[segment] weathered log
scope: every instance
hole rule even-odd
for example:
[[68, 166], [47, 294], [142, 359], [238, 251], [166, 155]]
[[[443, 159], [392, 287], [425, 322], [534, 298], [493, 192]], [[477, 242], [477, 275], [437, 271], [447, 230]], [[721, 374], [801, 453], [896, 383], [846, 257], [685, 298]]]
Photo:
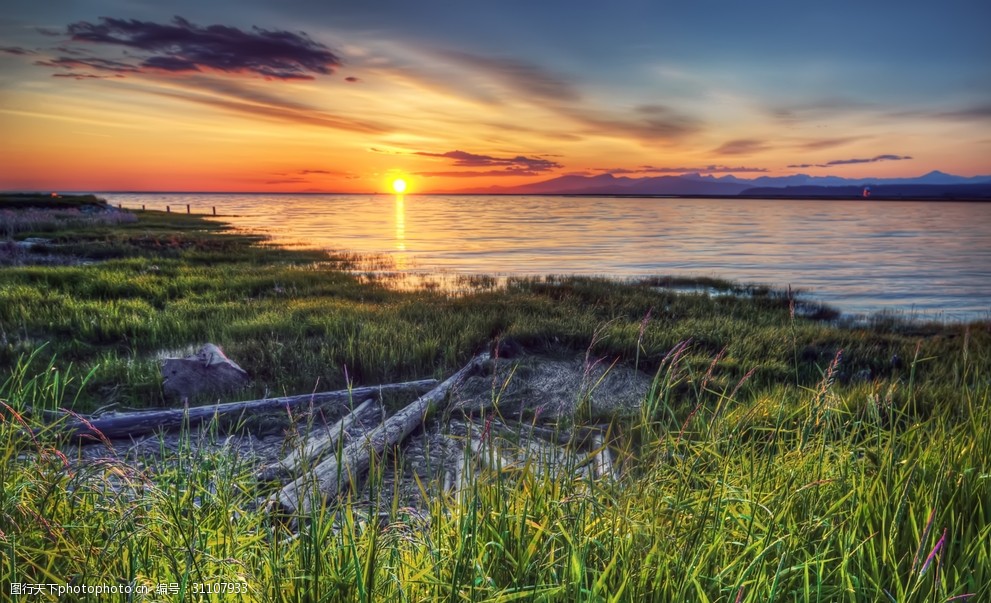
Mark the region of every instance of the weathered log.
[[476, 462], [482, 467], [494, 473], [498, 473], [504, 470], [509, 470], [514, 466], [514, 462], [503, 454], [495, 444], [493, 438], [489, 437], [484, 441], [480, 434], [482, 430], [470, 430], [468, 434], [470, 450]]
[[592, 437], [592, 446], [594, 458], [593, 465], [594, 473], [598, 478], [613, 481], [615, 478], [609, 447], [603, 435], [597, 434]]
[[236, 416], [243, 413], [273, 412], [311, 404], [346, 403], [354, 399], [364, 399], [371, 396], [380, 396], [384, 393], [409, 392], [418, 394], [429, 390], [438, 383], [435, 379], [354, 388], [350, 390], [342, 390], [203, 406], [184, 409], [168, 409], [103, 415], [97, 418], [76, 420], [59, 427], [70, 435], [79, 438], [95, 437], [99, 434], [108, 439], [128, 437], [178, 429], [184, 425], [195, 426], [216, 416]]
[[451, 471], [446, 474], [445, 478], [444, 491], [453, 497], [457, 497], [466, 484], [465, 479], [465, 471], [468, 461], [468, 457], [463, 446], [455, 456], [455, 462]]
[[446, 398], [450, 390], [478, 369], [489, 354], [484, 354], [476, 357], [452, 376], [389, 418], [379, 427], [344, 447], [340, 454], [332, 456], [315, 467], [307, 474], [288, 484], [269, 498], [267, 504], [270, 511], [291, 515], [297, 513], [308, 514], [316, 501], [337, 496], [348, 484], [370, 467], [372, 454], [381, 455], [386, 448], [398, 444], [418, 426], [438, 404]]
[[307, 466], [315, 466], [330, 452], [335, 450], [343, 438], [346, 444], [349, 439], [349, 432], [357, 425], [380, 424], [383, 417], [383, 410], [374, 398], [369, 398], [351, 411], [323, 433], [315, 435], [311, 433], [303, 446], [295, 449], [280, 460], [258, 472], [259, 478], [263, 480], [273, 479], [281, 475], [295, 476]]

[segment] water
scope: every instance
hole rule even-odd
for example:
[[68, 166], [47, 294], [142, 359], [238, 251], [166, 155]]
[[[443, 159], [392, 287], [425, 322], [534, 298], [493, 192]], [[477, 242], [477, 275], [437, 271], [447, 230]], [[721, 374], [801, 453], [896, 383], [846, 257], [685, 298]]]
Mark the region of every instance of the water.
[[209, 213], [212, 206], [234, 226], [268, 234], [279, 244], [388, 255], [398, 271], [504, 275], [580, 274], [625, 278], [649, 275], [714, 276], [744, 282], [805, 289], [813, 297], [852, 315], [888, 311], [909, 317], [955, 320], [986, 319], [991, 315], [991, 204], [894, 202], [559, 197], [328, 195], [107, 194], [102, 196], [125, 206], [184, 211], [188, 202], [196, 213]]

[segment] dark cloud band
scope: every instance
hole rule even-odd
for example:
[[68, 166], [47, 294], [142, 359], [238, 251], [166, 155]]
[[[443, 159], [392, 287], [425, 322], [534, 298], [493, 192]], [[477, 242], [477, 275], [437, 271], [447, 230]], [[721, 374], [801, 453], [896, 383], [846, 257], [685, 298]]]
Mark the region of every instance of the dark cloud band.
[[456, 150], [443, 153], [436, 153], [420, 151], [412, 153], [420, 156], [442, 158], [452, 161], [452, 165], [458, 167], [481, 168], [498, 168], [482, 172], [474, 171], [468, 171], [420, 172], [426, 176], [466, 176], [489, 175], [536, 175], [560, 168], [561, 164], [551, 160], [539, 157], [529, 157], [521, 155], [513, 157], [498, 157], [477, 154]]
[[231, 73], [248, 73], [276, 79], [313, 79], [315, 74], [329, 74], [342, 64], [339, 57], [326, 46], [313, 40], [303, 33], [255, 28], [249, 31], [222, 25], [199, 26], [176, 16], [171, 23], [165, 24], [130, 19], [102, 18], [96, 23], [82, 21], [68, 25], [67, 31], [73, 41], [122, 46], [151, 53], [135, 65], [126, 65], [130, 68], [178, 72], [217, 71]]
[[911, 160], [912, 156], [905, 156], [890, 154], [886, 154], [876, 156], [872, 158], [856, 158], [835, 160], [820, 164], [791, 164], [787, 166], [790, 168], [798, 169], [813, 168], [824, 168], [844, 165], [872, 163], [887, 161]]

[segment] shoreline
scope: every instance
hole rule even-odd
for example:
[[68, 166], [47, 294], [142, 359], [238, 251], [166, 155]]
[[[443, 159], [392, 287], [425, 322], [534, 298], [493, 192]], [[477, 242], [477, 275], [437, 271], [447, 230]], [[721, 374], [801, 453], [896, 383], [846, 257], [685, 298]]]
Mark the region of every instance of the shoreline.
[[[868, 198], [858, 195], [758, 194], [721, 195], [717, 194], [661, 194], [582, 193], [559, 192], [555, 193], [441, 192], [403, 193], [404, 197], [531, 197], [653, 199], [690, 199], [793, 201], [861, 201], [867, 203], [878, 201], [884, 202], [955, 203], [991, 203], [991, 196], [958, 196], [885, 195], [874, 193]], [[292, 191], [286, 192], [254, 191], [161, 191], [121, 190], [117, 191], [65, 191], [59, 193], [66, 196], [79, 195], [178, 195], [223, 196], [233, 195], [260, 196], [282, 195], [287, 196], [352, 196], [395, 197], [397, 193], [385, 192]], [[0, 195], [50, 195], [44, 192], [0, 191]]]
[[[373, 282], [400, 290], [441, 289], [453, 294], [470, 293], [505, 285], [508, 281], [576, 279], [594, 279], [622, 285], [638, 285], [663, 282], [662, 287], [675, 292], [700, 293], [719, 295], [750, 295], [754, 293], [784, 297], [790, 289], [796, 296], [796, 301], [805, 307], [809, 316], [828, 319], [840, 326], [867, 326], [874, 323], [902, 322], [908, 324], [958, 324], [981, 323], [991, 319], [990, 311], [982, 310], [956, 312], [939, 308], [922, 311], [913, 306], [909, 308], [847, 309], [805, 287], [792, 288], [763, 281], [747, 281], [710, 274], [646, 272], [641, 274], [617, 275], [604, 273], [530, 272], [501, 272], [465, 271], [440, 267], [435, 269], [397, 268], [392, 254], [388, 251], [367, 253], [345, 249], [326, 249], [322, 247], [301, 247], [275, 242], [276, 247], [289, 253], [296, 251], [317, 255], [325, 254], [347, 259], [347, 272]], [[218, 226], [223, 234], [272, 239], [264, 228], [251, 233], [227, 221], [234, 216], [177, 212], [170, 213], [155, 209], [139, 210], [133, 207], [118, 209], [118, 205], [91, 195], [80, 197], [64, 196], [53, 198], [48, 195], [18, 195], [27, 208], [43, 209], [47, 206], [76, 210], [104, 212], [108, 219], [113, 217], [138, 219], [140, 215], [156, 216], [155, 220], [196, 221], [203, 220]], [[17, 243], [14, 251], [25, 263], [58, 263], [59, 245], [40, 237]], [[74, 258], [88, 263], [86, 258]]]

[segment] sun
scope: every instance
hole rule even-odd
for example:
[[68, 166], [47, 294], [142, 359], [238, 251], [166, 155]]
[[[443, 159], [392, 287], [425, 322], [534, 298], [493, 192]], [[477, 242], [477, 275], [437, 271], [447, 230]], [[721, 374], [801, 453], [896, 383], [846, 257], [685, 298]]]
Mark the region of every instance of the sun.
[[405, 192], [407, 188], [407, 183], [403, 178], [398, 178], [393, 180], [391, 184], [393, 191], [398, 194], [401, 194]]

